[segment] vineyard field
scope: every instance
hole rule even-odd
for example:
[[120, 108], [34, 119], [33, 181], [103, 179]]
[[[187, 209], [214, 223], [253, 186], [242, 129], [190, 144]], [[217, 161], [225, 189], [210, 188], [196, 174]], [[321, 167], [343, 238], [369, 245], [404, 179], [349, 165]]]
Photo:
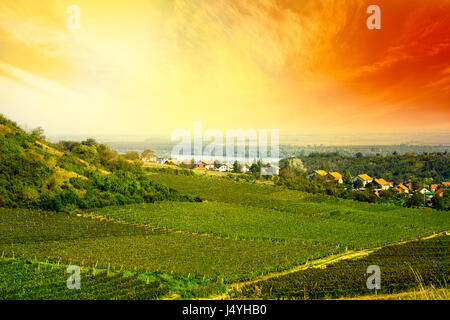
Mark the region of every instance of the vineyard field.
[[[58, 214], [45, 214], [30, 210], [9, 210], [0, 209], [0, 228], [1, 232], [0, 249], [2, 256], [13, 257], [36, 258], [42, 261], [58, 261], [85, 266], [96, 265], [106, 267], [108, 264], [128, 270], [149, 271], [159, 271], [169, 273], [177, 273], [199, 277], [229, 281], [247, 278], [302, 263], [307, 259], [338, 251], [335, 247], [310, 241], [282, 242], [255, 240], [243, 240], [213, 236], [207, 236], [189, 233], [159, 230], [76, 216], [63, 216], [70, 223], [64, 224], [51, 223], [51, 219], [59, 220]], [[21, 224], [28, 232], [13, 234], [9, 224], [11, 216], [15, 217], [15, 227], [19, 229]], [[89, 236], [78, 238], [71, 234], [72, 228], [67, 229], [67, 225], [72, 225], [79, 233], [88, 232]], [[96, 224], [104, 227], [103, 231], [95, 228]], [[44, 239], [46, 234], [51, 234], [53, 239]], [[124, 229], [129, 235], [123, 234]], [[29, 221], [36, 221], [31, 225]]]
[[[162, 202], [161, 203], [110, 207], [90, 211], [96, 215], [103, 216], [117, 220], [192, 232], [209, 233], [222, 236], [245, 239], [256, 239], [292, 241], [312, 241], [333, 246], [360, 248], [407, 239], [431, 233], [433, 229], [433, 224], [445, 219], [444, 215], [424, 217], [413, 212], [409, 215], [394, 213], [377, 217], [376, 223], [370, 219], [370, 213], [353, 209], [345, 212], [335, 211], [331, 207], [327, 213], [306, 215], [310, 212], [305, 208], [305, 215], [286, 211], [278, 211], [271, 209], [218, 202], [198, 203]], [[368, 221], [364, 221], [363, 216], [368, 216]], [[327, 203], [322, 206], [327, 209]]]
[[450, 246], [450, 238], [446, 235], [431, 239], [411, 242], [404, 244], [385, 247], [366, 257], [356, 260], [341, 261], [323, 268], [312, 268], [244, 286], [232, 291], [229, 298], [248, 299], [311, 299], [336, 298], [370, 295], [374, 295], [373, 290], [369, 290], [366, 285], [367, 277], [366, 271], [369, 266], [376, 265], [380, 267], [381, 275], [381, 288], [377, 293], [382, 294], [389, 294], [412, 290], [418, 290], [420, 286], [427, 287], [431, 286], [445, 289], [450, 279], [450, 260], [448, 253]]
[[80, 277], [81, 289], [67, 289], [67, 279], [71, 276], [67, 272], [67, 266], [27, 260], [20, 260], [0, 259], [0, 300], [108, 300], [112, 299], [127, 300], [160, 299], [170, 295], [178, 295], [184, 298], [193, 298], [223, 291], [224, 285], [211, 283], [207, 281], [197, 280], [177, 275], [167, 275], [156, 272], [148, 273], [133, 273], [125, 271], [114, 272], [102, 269], [81, 268]]

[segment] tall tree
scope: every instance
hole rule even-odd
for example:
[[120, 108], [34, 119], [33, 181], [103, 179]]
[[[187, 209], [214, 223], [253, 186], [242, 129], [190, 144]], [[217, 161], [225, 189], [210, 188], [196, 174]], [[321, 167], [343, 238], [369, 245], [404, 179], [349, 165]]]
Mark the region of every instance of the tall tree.
[[155, 155], [154, 151], [150, 149], [147, 149], [143, 151], [141, 155], [143, 157], [148, 158], [155, 157]]
[[125, 155], [125, 159], [130, 160], [135, 160], [139, 159], [139, 154], [135, 151], [128, 151]]
[[237, 161], [235, 161], [233, 165], [234, 167], [233, 171], [236, 173], [241, 173], [242, 167], [242, 165]]
[[44, 129], [40, 126], [31, 131], [31, 136], [35, 139], [45, 140]]
[[352, 178], [353, 179], [352, 175], [351, 175], [349, 170], [346, 170], [343, 176], [343, 181], [345, 184], [349, 184], [349, 186], [352, 182]]

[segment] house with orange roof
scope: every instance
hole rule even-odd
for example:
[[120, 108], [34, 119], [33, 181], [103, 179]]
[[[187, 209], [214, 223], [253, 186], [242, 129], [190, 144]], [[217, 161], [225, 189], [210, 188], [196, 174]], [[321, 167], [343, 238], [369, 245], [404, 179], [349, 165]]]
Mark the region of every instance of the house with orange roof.
[[430, 191], [434, 192], [438, 189], [439, 185], [437, 184], [431, 184], [430, 187]]
[[450, 188], [450, 182], [442, 182], [442, 186], [443, 185], [448, 188]]
[[326, 176], [327, 179], [335, 181], [341, 184], [343, 183], [343, 177], [340, 173], [336, 172], [329, 172]]
[[201, 160], [203, 161], [198, 162], [197, 167], [199, 169], [211, 170], [215, 168], [214, 161], [205, 160]]
[[374, 181], [373, 182], [376, 188], [382, 190], [387, 190], [391, 187], [391, 183], [389, 182], [388, 182], [382, 178], [377, 178], [379, 179], [374, 179]]
[[397, 185], [394, 189], [394, 190], [399, 192], [402, 193], [409, 193], [409, 188], [402, 184]]
[[431, 192], [426, 186], [422, 186], [415, 191], [418, 192], [422, 194], [428, 193]]
[[308, 178], [312, 178], [316, 176], [326, 177], [328, 173], [327, 171], [321, 170], [316, 170], [308, 176], [310, 177]]
[[358, 180], [360, 180], [362, 183], [364, 188], [367, 184], [368, 184], [373, 182], [373, 178], [372, 178], [366, 174], [360, 174], [352, 179], [352, 183], [354, 183]]

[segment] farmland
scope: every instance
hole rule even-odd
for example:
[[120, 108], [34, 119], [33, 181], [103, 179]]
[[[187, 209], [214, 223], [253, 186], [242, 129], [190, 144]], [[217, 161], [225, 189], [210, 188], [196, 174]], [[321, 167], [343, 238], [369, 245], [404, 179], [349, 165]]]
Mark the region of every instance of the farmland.
[[198, 203], [163, 202], [161, 203], [110, 207], [91, 211], [95, 214], [118, 220], [153, 226], [170, 228], [192, 232], [209, 233], [220, 236], [241, 239], [255, 239], [293, 241], [312, 241], [334, 247], [340, 247], [359, 248], [411, 238], [431, 233], [434, 227], [444, 223], [447, 219], [445, 214], [437, 213], [430, 215], [428, 220], [416, 213], [403, 214], [394, 211], [391, 215], [370, 213], [350, 208], [336, 211], [336, 205], [322, 204], [321, 212], [311, 215], [311, 209], [317, 208], [316, 204], [306, 204], [299, 202], [297, 209], [301, 206], [306, 214], [301, 214], [289, 211], [279, 211], [257, 207], [216, 202]]
[[[224, 215], [227, 207], [224, 203], [241, 206], [235, 208], [232, 213], [226, 213], [227, 222], [234, 218], [244, 221], [248, 218], [250, 222], [257, 224], [261, 217], [268, 219], [286, 220], [282, 232], [288, 232], [285, 226], [289, 225], [293, 228], [292, 224], [305, 225], [305, 229], [313, 230], [315, 222], [322, 223], [322, 227], [327, 227], [326, 237], [333, 237], [333, 224], [338, 228], [347, 224], [346, 229], [351, 232], [361, 232], [365, 229], [371, 232], [358, 235], [357, 241], [363, 241], [368, 240], [370, 244], [377, 244], [404, 239], [404, 237], [418, 236], [445, 229], [449, 227], [450, 222], [446, 213], [424, 208], [418, 209], [404, 208], [389, 204], [372, 204], [334, 198], [322, 195], [316, 195], [290, 190], [278, 186], [241, 182], [235, 182], [227, 178], [218, 178], [165, 174], [149, 175], [153, 180], [173, 188], [220, 204], [210, 206], [204, 205], [206, 211], [223, 210]], [[346, 241], [339, 242], [361, 247], [368, 244]], [[255, 215], [254, 207], [265, 211]], [[375, 234], [372, 238], [369, 233], [383, 232], [385, 235]], [[200, 218], [204, 219], [211, 213], [204, 213]], [[267, 225], [265, 229], [273, 227]], [[166, 211], [162, 207], [160, 211]], [[310, 218], [304, 221], [305, 217]], [[183, 213], [188, 215], [193, 213]], [[215, 224], [210, 222], [210, 226]], [[233, 229], [237, 228], [234, 224]], [[348, 235], [339, 235], [344, 237]]]
[[[56, 223], [60, 215], [24, 210], [8, 210], [0, 209], [0, 228], [2, 237], [0, 241], [0, 250], [4, 256], [13, 257], [35, 258], [42, 261], [60, 261], [70, 264], [105, 267], [109, 265], [125, 269], [145, 272], [155, 270], [168, 273], [177, 273], [227, 281], [250, 278], [268, 272], [302, 263], [307, 259], [336, 250], [332, 246], [305, 241], [293, 243], [286, 243], [255, 240], [240, 241], [236, 239], [202, 236], [193, 234], [159, 230], [80, 217], [65, 216], [67, 223]], [[15, 218], [14, 229], [11, 229], [9, 222]], [[16, 233], [22, 227], [26, 232]], [[28, 223], [38, 219], [39, 223]], [[79, 232], [72, 234], [73, 229]]]
[[366, 286], [366, 270], [369, 265], [379, 265], [381, 272], [381, 294], [390, 294], [427, 287], [446, 287], [450, 279], [450, 260], [448, 256], [448, 249], [450, 245], [450, 239], [444, 236], [426, 240], [412, 242], [400, 245], [388, 246], [362, 259], [342, 261], [322, 268], [312, 268], [244, 286], [234, 289], [229, 298], [274, 299], [286, 298], [291, 299], [315, 299], [349, 297], [374, 294]]
[[141, 273], [135, 273], [127, 271], [109, 271], [105, 269], [81, 268], [82, 280], [82, 290], [68, 290], [66, 284], [68, 276], [67, 271], [67, 266], [30, 260], [20, 260], [0, 259], [0, 299], [23, 299], [30, 300], [34, 299], [83, 300], [100, 300], [119, 299], [123, 300], [134, 299], [138, 300], [145, 299], [159, 299], [171, 294], [176, 294], [189, 299], [223, 290], [223, 285], [217, 284], [211, 284], [206, 281], [198, 280], [178, 275], [168, 275], [157, 272]]
[[[410, 209], [384, 204], [370, 204], [337, 199], [289, 190], [279, 186], [235, 181], [229, 178], [165, 173], [150, 173], [147, 178], [159, 184], [203, 200], [203, 202], [167, 201], [76, 210], [68, 213], [28, 209], [12, 209], [0, 208], [1, 296], [5, 299], [122, 299], [200, 298], [223, 294], [226, 286], [276, 272], [283, 272], [298, 266], [307, 266], [308, 261], [363, 248], [368, 248], [426, 235], [450, 228], [447, 213], [428, 209]], [[359, 260], [345, 262], [337, 272], [332, 265], [326, 269], [334, 271], [325, 276], [315, 269], [308, 272], [306, 278], [292, 272], [301, 280], [290, 279], [296, 288], [274, 290], [268, 283], [269, 293], [256, 287], [249, 286], [243, 291], [232, 292], [233, 298], [318, 298], [365, 294], [359, 286], [359, 271], [351, 272], [352, 276], [347, 275], [346, 268], [352, 268]], [[426, 264], [416, 266], [426, 280], [443, 270], [448, 251], [407, 247], [410, 252], [430, 252], [439, 270], [428, 268]], [[84, 270], [83, 291], [67, 293], [65, 268], [69, 265], [78, 265]], [[337, 286], [337, 292], [326, 288], [318, 289], [306, 279], [329, 278], [343, 279], [344, 287]], [[392, 277], [388, 293], [398, 292], [411, 287], [410, 277]], [[394, 268], [407, 272], [394, 262], [387, 262]], [[382, 259], [390, 259], [387, 253]]]
[[[194, 175], [195, 176], [178, 175], [167, 173], [160, 173], [156, 174], [152, 173], [148, 177], [155, 182], [163, 184], [179, 191], [211, 201], [239, 204], [249, 206], [268, 208], [281, 211], [288, 211], [310, 216], [315, 215], [330, 209], [337, 210], [355, 209], [360, 211], [372, 213], [377, 213], [376, 218], [384, 214], [389, 215], [400, 214], [400, 215], [413, 212], [420, 213], [421, 216], [430, 217], [436, 212], [432, 210], [424, 208], [415, 210], [404, 208], [391, 204], [373, 204], [349, 200], [340, 199], [325, 195], [313, 194], [298, 191], [290, 190], [284, 187], [267, 184], [258, 183], [236, 182], [229, 178], [222, 178]], [[368, 215], [363, 218], [366, 219], [372, 217], [372, 215]]]

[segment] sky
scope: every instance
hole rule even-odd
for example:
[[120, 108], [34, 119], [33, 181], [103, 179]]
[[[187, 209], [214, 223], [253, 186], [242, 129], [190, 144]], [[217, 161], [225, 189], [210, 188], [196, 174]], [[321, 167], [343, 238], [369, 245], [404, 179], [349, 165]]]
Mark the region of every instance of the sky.
[[[203, 129], [279, 129], [281, 134], [306, 134], [336, 136], [350, 134], [366, 137], [372, 134], [414, 135], [450, 132], [450, 0], [248, 0], [145, 0], [122, 1], [98, 0], [1, 0], [0, 5], [0, 113], [19, 123], [31, 127], [42, 126], [49, 136], [64, 135], [169, 137], [174, 130], [182, 128], [193, 130], [193, 121], [202, 121]], [[381, 29], [369, 30], [366, 25], [368, 5], [379, 5], [381, 12]], [[70, 16], [66, 9], [72, 4], [80, 7], [81, 29], [69, 29], [66, 22]]]

